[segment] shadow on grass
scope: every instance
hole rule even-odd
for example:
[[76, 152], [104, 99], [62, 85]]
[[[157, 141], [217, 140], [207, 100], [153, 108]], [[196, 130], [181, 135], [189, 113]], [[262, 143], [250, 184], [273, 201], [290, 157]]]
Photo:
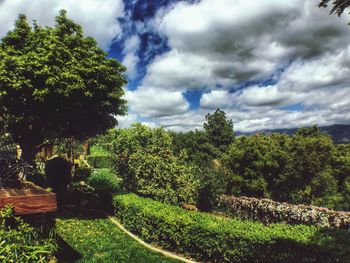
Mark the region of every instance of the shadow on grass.
[[[96, 211], [92, 211], [89, 209], [95, 209], [104, 211], [108, 213], [113, 213], [112, 207], [111, 197], [103, 194], [99, 195], [84, 192], [76, 190], [69, 190], [64, 193], [57, 196], [58, 212], [53, 213], [53, 217], [58, 219], [65, 220], [75, 219], [78, 220], [87, 220], [106, 219], [106, 214]], [[83, 258], [83, 255], [70, 246], [61, 236], [57, 236], [58, 244], [59, 248], [56, 254], [57, 261], [62, 263], [69, 262], [75, 262]]]
[[58, 210], [61, 215], [67, 207], [75, 207], [81, 210], [90, 209], [94, 209], [101, 210], [113, 216], [114, 208], [112, 202], [112, 196], [108, 193], [104, 192], [96, 193], [90, 193], [77, 190], [68, 190], [63, 194], [57, 195], [57, 200]]
[[56, 256], [58, 262], [66, 263], [70, 262], [74, 262], [82, 258], [82, 255], [75, 250], [64, 240], [59, 236], [58, 237], [57, 242], [59, 247], [58, 251], [57, 251], [55, 256]]
[[91, 210], [85, 210], [81, 208], [71, 207], [66, 206], [68, 207], [61, 207], [59, 211], [56, 213], [56, 217], [60, 219], [74, 219], [85, 220], [104, 219], [108, 217], [103, 213], [98, 211]]
[[[77, 220], [87, 220], [106, 219], [106, 214], [96, 211], [86, 211], [79, 207], [74, 207], [64, 206], [62, 203], [60, 209], [55, 213], [54, 217], [63, 220], [68, 220], [72, 219]], [[66, 263], [67, 262], [75, 262], [83, 258], [83, 255], [70, 246], [59, 234], [57, 240], [58, 246], [59, 248], [55, 256], [56, 256], [58, 262]]]

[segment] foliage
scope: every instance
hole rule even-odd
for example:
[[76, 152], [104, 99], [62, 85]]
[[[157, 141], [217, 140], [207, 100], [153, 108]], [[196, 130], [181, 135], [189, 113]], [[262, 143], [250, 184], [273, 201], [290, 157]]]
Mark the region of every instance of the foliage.
[[220, 217], [204, 213], [189, 211], [148, 199], [139, 197], [133, 194], [115, 195], [113, 199], [116, 209], [116, 214], [126, 228], [150, 242], [154, 242], [164, 248], [192, 256], [201, 261], [208, 262], [347, 262], [350, 255], [350, 235], [347, 231], [324, 229], [317, 227], [300, 225], [272, 224], [268, 226], [258, 223]]
[[208, 212], [213, 210], [217, 207], [218, 203], [219, 197], [226, 192], [227, 189], [228, 179], [225, 175], [221, 166], [219, 165], [210, 165], [210, 164], [206, 167], [201, 167], [199, 171], [200, 175], [197, 177], [200, 178], [198, 197], [196, 205], [199, 210]]
[[96, 154], [87, 156], [87, 161], [92, 167], [97, 168], [111, 168], [112, 166], [112, 161], [113, 157], [110, 155], [103, 153], [102, 155], [98, 155]]
[[88, 167], [80, 167], [80, 166], [75, 169], [74, 178], [72, 178], [76, 181], [80, 180], [84, 180], [88, 178], [90, 176], [92, 172], [92, 168]]
[[217, 148], [213, 146], [210, 142], [209, 137], [207, 133], [203, 131], [195, 130], [196, 131], [191, 131], [184, 133], [172, 133], [173, 139], [173, 146], [174, 154], [178, 156], [184, 149], [189, 153], [188, 157], [188, 161], [195, 164], [199, 166], [204, 166], [211, 162], [220, 155], [220, 153]]
[[100, 135], [95, 137], [91, 138], [90, 143], [90, 154], [93, 155], [108, 155], [112, 150], [112, 142], [119, 132], [114, 128], [107, 130], [106, 133]]
[[64, 159], [60, 157], [55, 157], [47, 161], [45, 168], [45, 172], [49, 186], [53, 189], [54, 192], [59, 194], [63, 192], [65, 190], [69, 183], [71, 179], [72, 173], [71, 174], [72, 165], [71, 163]]
[[287, 200], [293, 203], [300, 203], [311, 204], [316, 199], [328, 197], [334, 194], [337, 190], [337, 183], [331, 167], [334, 150], [334, 146], [329, 136], [320, 132], [317, 126], [309, 129], [305, 128], [301, 129], [291, 137], [291, 146], [289, 150], [290, 161], [287, 165], [285, 174], [283, 174], [277, 187], [281, 190], [280, 195], [282, 200]]
[[217, 109], [214, 113], [210, 114], [209, 112], [206, 116], [206, 121], [203, 125], [204, 129], [208, 136], [211, 143], [218, 149], [224, 152], [228, 146], [234, 141], [235, 135], [233, 129], [233, 123], [231, 119], [227, 119], [225, 112], [219, 109]]
[[73, 138], [81, 140], [99, 134], [116, 125], [115, 115], [125, 114], [125, 101], [121, 98], [124, 93], [122, 88], [126, 83], [126, 79], [123, 73], [126, 69], [120, 63], [113, 59], [107, 58], [107, 54], [100, 49], [93, 38], [83, 36], [82, 28], [67, 17], [63, 9], [56, 18], [56, 23], [54, 27], [42, 27], [35, 22], [32, 28], [28, 23], [25, 15], [20, 15], [16, 22], [14, 30], [10, 31], [2, 40], [0, 47], [0, 108], [7, 130], [13, 134], [16, 140], [22, 147], [25, 160], [33, 160], [39, 145], [48, 139], [61, 138]]
[[335, 208], [341, 210], [350, 210], [350, 144], [342, 145], [337, 145], [336, 150], [333, 157], [333, 162], [332, 166], [335, 178], [338, 180], [338, 189], [337, 200], [333, 201]]
[[87, 180], [88, 184], [94, 188], [96, 192], [108, 192], [113, 193], [118, 191], [121, 187], [121, 179], [114, 173], [109, 169], [107, 168], [101, 168], [103, 169], [98, 169], [93, 172], [88, 178]]
[[36, 230], [28, 224], [24, 222], [21, 218], [13, 216], [13, 209], [10, 205], [0, 210], [0, 262], [47, 262], [53, 257], [57, 247], [56, 241], [53, 237], [45, 238], [47, 239], [42, 238]]
[[[48, 148], [52, 148], [52, 155], [54, 155], [65, 156], [68, 160], [75, 161], [73, 160], [83, 154], [84, 151], [82, 142], [79, 141], [71, 138], [67, 139], [68, 138], [58, 138], [58, 139], [48, 142]], [[48, 156], [49, 158], [52, 156]], [[44, 147], [46, 146], [45, 144]]]
[[185, 163], [186, 156], [175, 157], [172, 151], [172, 136], [162, 128], [157, 128], [153, 129], [136, 123], [131, 129], [120, 129], [113, 143], [113, 162], [116, 172], [122, 177], [125, 188], [145, 196], [149, 196], [158, 200], [174, 204], [191, 203], [195, 201], [197, 193], [198, 182], [195, 176], [195, 167]]
[[277, 134], [266, 135], [262, 134], [238, 137], [230, 146], [228, 150], [222, 157], [222, 161], [229, 179], [227, 193], [236, 196], [243, 196], [272, 198], [277, 201], [284, 201], [297, 204], [311, 204], [336, 209], [350, 209], [350, 206], [344, 203], [344, 181], [350, 171], [350, 151], [344, 146], [335, 147], [329, 136], [321, 132], [315, 125], [314, 127], [300, 129], [292, 136]]
[[87, 156], [87, 160], [90, 165], [95, 168], [112, 168], [113, 164], [112, 163], [112, 159], [113, 159], [111, 155], [112, 149], [112, 142], [115, 137], [116, 137], [117, 133], [118, 132], [114, 129], [110, 129], [112, 130], [108, 130], [106, 134], [100, 135], [92, 139], [90, 143], [90, 154], [91, 155]]
[[111, 223], [109, 219], [99, 213], [92, 213], [75, 211], [75, 212], [66, 211], [64, 215], [60, 215], [56, 222], [57, 231], [62, 239], [62, 243], [67, 245], [62, 247], [57, 256], [59, 262], [121, 262], [130, 263], [149, 262], [156, 263], [177, 262], [177, 261], [169, 259], [157, 253], [152, 252], [129, 237], [116, 226]]
[[289, 136], [279, 135], [275, 135], [269, 136], [261, 134], [257, 135], [237, 138], [230, 146], [227, 152], [222, 158], [224, 166], [227, 168], [229, 179], [229, 184], [227, 193], [235, 195], [244, 195], [258, 197], [269, 197], [275, 186], [279, 176], [284, 173], [285, 166], [289, 158], [288, 153], [283, 147], [288, 144]]

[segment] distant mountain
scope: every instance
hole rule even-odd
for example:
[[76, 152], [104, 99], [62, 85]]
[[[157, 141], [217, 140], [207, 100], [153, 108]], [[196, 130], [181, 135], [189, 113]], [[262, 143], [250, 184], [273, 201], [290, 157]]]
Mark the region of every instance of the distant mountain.
[[[325, 126], [319, 127], [321, 131], [326, 133], [330, 135], [335, 143], [337, 144], [346, 143], [350, 143], [350, 125], [345, 125], [335, 124], [337, 125]], [[247, 135], [259, 133], [268, 133], [266, 134], [275, 133], [279, 133], [291, 135], [295, 133], [299, 128], [291, 128], [289, 129], [269, 129], [259, 130], [254, 132], [244, 133], [240, 132], [236, 132], [237, 135]]]

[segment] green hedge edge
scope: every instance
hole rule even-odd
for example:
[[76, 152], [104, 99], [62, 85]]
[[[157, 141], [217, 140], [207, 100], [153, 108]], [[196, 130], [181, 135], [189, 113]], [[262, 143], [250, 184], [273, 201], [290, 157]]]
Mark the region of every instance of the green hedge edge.
[[350, 256], [350, 232], [344, 230], [324, 228], [314, 226], [279, 224], [273, 224], [266, 226], [260, 223], [220, 217], [212, 214], [190, 211], [146, 198], [140, 197], [134, 194], [118, 194], [113, 197], [113, 203], [115, 207], [117, 217], [127, 229], [149, 242], [159, 245], [166, 249], [184, 254], [205, 262], [317, 262], [349, 262]]
[[91, 156], [87, 156], [87, 161], [92, 167], [97, 169], [100, 168], [112, 168], [112, 157], [109, 155], [89, 155]]

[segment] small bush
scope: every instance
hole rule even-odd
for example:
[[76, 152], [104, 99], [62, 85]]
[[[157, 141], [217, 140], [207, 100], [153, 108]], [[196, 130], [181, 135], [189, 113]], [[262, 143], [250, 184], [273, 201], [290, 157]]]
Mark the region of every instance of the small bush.
[[43, 239], [35, 229], [18, 217], [14, 217], [12, 207], [8, 206], [1, 210], [0, 211], [0, 262], [48, 262], [53, 256], [57, 249], [56, 240], [51, 237]]
[[45, 168], [45, 173], [47, 177], [48, 183], [55, 193], [61, 193], [65, 190], [69, 183], [71, 179], [71, 174], [72, 164], [63, 158], [59, 157], [55, 157], [47, 161]]
[[92, 171], [92, 169], [88, 167], [79, 167], [75, 170], [74, 179], [76, 181], [80, 180], [84, 180], [86, 179], [91, 175]]
[[196, 206], [201, 211], [207, 212], [211, 211], [217, 207], [219, 202], [219, 196], [225, 193], [227, 186], [227, 181], [226, 176], [220, 167], [209, 167], [207, 168], [201, 168], [201, 173], [198, 177], [200, 178], [200, 184], [198, 196]]
[[112, 166], [111, 156], [109, 155], [89, 155], [91, 156], [87, 156], [87, 162], [93, 167], [97, 169], [100, 168], [111, 168]]
[[117, 216], [127, 229], [140, 236], [145, 240], [156, 243], [164, 248], [182, 253], [193, 257], [201, 261], [208, 262], [290, 262], [347, 262], [350, 257], [350, 233], [347, 231], [300, 225], [272, 224], [268, 226], [258, 223], [220, 217], [205, 213], [189, 211], [149, 199], [139, 197], [133, 194], [115, 195], [113, 200]]
[[121, 179], [117, 177], [115, 173], [111, 172], [109, 169], [103, 168], [105, 169], [99, 169], [93, 172], [89, 178], [88, 176], [88, 184], [94, 188], [97, 192], [117, 192], [120, 188], [121, 183]]

